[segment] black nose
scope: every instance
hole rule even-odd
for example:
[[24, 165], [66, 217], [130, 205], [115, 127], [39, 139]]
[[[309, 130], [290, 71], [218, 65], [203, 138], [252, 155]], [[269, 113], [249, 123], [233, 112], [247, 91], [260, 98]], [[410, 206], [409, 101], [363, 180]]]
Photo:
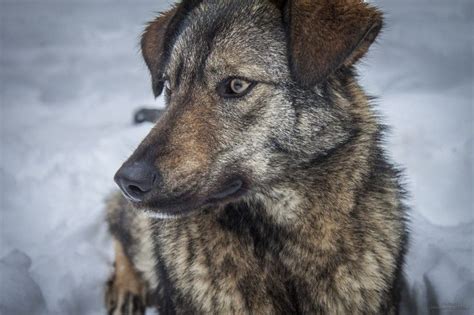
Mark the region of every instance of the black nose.
[[143, 201], [147, 194], [150, 193], [158, 178], [158, 174], [155, 168], [151, 165], [145, 162], [132, 162], [134, 163], [124, 165], [119, 169], [114, 178], [115, 181], [128, 199], [135, 202]]

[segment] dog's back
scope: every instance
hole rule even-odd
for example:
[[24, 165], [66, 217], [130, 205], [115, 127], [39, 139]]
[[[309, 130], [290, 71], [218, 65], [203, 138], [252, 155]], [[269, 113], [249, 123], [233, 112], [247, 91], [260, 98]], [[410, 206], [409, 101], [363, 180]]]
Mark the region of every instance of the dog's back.
[[184, 1], [162, 15], [147, 28], [142, 43], [145, 60], [151, 71], [154, 91], [158, 95], [165, 89], [168, 107], [152, 131], [115, 176], [128, 201], [116, 195], [108, 205], [108, 220], [116, 240], [117, 270], [109, 283], [107, 298], [109, 310], [120, 314], [122, 310], [142, 311], [144, 305], [156, 306], [162, 314], [184, 313], [313, 314], [396, 314], [399, 297], [399, 285], [406, 241], [405, 212], [397, 170], [388, 163], [381, 147], [383, 129], [355, 78], [354, 64], [363, 56], [380, 31], [383, 19], [378, 11], [358, 0], [282, 1]]

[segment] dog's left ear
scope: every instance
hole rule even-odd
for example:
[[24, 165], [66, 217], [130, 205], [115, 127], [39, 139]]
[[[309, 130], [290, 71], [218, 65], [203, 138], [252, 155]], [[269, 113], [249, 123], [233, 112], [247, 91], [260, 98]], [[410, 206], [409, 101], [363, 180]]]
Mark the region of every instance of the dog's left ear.
[[375, 8], [365, 3], [361, 0], [290, 0], [286, 1], [272, 0], [276, 4], [284, 7], [285, 23], [287, 27], [289, 63], [294, 78], [302, 85], [306, 87], [311, 87], [325, 80], [331, 73], [344, 66], [351, 66], [364, 55], [379, 33], [383, 24], [382, 13]]
[[181, 0], [170, 10], [162, 13], [153, 21], [149, 23], [143, 34], [141, 42], [142, 53], [145, 61], [151, 73], [152, 77], [153, 91], [156, 98], [163, 92], [164, 82], [163, 73], [171, 51], [174, 40], [175, 40], [181, 24], [191, 10], [200, 4], [202, 0]]
[[148, 24], [142, 36], [141, 45], [142, 54], [146, 64], [149, 69], [152, 76], [152, 86], [155, 97], [160, 95], [164, 87], [163, 72], [166, 51], [165, 42], [167, 39], [167, 33], [171, 22], [176, 14], [177, 8], [174, 8], [166, 12], [162, 13], [153, 21]]

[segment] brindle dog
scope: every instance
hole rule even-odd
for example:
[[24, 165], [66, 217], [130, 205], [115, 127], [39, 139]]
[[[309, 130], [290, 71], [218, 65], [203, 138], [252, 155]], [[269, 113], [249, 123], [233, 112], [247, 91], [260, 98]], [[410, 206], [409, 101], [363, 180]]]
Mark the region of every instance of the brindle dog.
[[109, 314], [143, 314], [146, 306], [155, 307], [163, 314], [397, 314], [403, 261], [407, 237], [403, 196], [398, 171], [388, 162], [382, 147], [383, 128], [366, 95], [358, 83], [354, 65], [364, 56], [382, 28], [382, 15], [376, 8], [359, 0], [200, 0], [184, 0], [149, 24], [142, 38], [143, 56], [150, 70], [155, 96], [165, 92], [167, 107], [153, 129], [114, 177], [125, 197], [114, 195], [108, 203], [108, 222], [115, 240], [116, 252], [115, 272], [108, 283], [106, 297]]

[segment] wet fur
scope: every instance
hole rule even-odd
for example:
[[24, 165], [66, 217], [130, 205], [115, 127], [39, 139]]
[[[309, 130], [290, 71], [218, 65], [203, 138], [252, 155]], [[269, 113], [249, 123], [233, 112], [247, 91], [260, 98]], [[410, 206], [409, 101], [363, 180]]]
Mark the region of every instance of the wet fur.
[[[146, 61], [151, 70], [155, 93], [161, 93], [163, 75], [167, 72], [177, 92], [167, 96], [170, 105], [164, 115], [130, 159], [149, 157], [161, 169], [165, 186], [155, 198], [188, 199], [191, 205], [236, 174], [246, 179], [245, 194], [231, 200], [201, 207], [187, 213], [167, 220], [152, 219], [158, 208], [158, 199], [134, 207], [119, 195], [113, 195], [108, 204], [108, 221], [113, 235], [121, 245], [135, 272], [134, 276], [147, 290], [146, 304], [155, 307], [164, 314], [397, 314], [403, 261], [407, 239], [403, 195], [398, 172], [387, 160], [382, 148], [384, 127], [380, 125], [367, 96], [358, 84], [353, 64], [363, 55], [379, 31], [368, 21], [375, 18], [377, 28], [381, 27], [380, 13], [349, 1], [339, 1], [328, 11], [349, 14], [342, 20], [363, 33], [356, 43], [337, 42], [328, 48], [331, 57], [319, 62], [302, 62], [298, 50], [287, 41], [293, 29], [284, 27], [289, 17], [298, 18], [293, 11], [301, 9], [295, 2], [293, 8], [283, 1], [248, 1], [240, 2], [186, 1], [165, 14], [146, 30], [142, 44]], [[205, 87], [222, 78], [210, 70], [209, 65], [228, 73], [238, 73], [263, 82], [242, 103], [218, 101]], [[302, 72], [294, 62], [313, 69], [317, 75]], [[300, 1], [299, 5], [310, 5], [309, 1]], [[156, 39], [164, 37], [165, 46]], [[242, 25], [237, 30], [228, 25]], [[346, 33], [344, 29], [330, 36]], [[235, 45], [240, 46], [240, 53], [236, 53]]]

